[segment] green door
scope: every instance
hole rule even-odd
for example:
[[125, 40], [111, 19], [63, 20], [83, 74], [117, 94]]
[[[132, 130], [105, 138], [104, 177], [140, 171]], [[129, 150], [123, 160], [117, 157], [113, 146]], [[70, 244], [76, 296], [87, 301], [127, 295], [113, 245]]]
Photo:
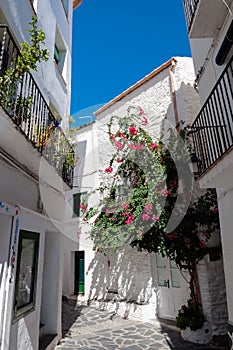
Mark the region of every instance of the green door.
[[74, 293], [77, 294], [84, 294], [85, 290], [85, 286], [84, 283], [85, 283], [84, 279], [85, 261], [84, 255], [84, 251], [76, 251], [75, 254], [75, 279]]

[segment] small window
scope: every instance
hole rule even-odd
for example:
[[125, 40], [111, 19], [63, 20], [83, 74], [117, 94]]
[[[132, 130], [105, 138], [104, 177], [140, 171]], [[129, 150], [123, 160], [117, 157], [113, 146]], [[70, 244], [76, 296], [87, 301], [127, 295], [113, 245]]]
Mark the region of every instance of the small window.
[[69, 0], [61, 0], [65, 11], [67, 18], [68, 16], [69, 4]]
[[56, 45], [55, 43], [54, 48], [54, 58], [57, 64], [59, 64], [59, 63], [61, 59], [59, 50], [57, 46]]
[[20, 318], [27, 313], [33, 311], [35, 306], [36, 292], [37, 271], [38, 267], [39, 236], [39, 233], [35, 233], [21, 230], [19, 237], [18, 253], [17, 264], [16, 279], [15, 292], [15, 296], [14, 315], [16, 319]]
[[82, 203], [83, 205], [84, 196], [85, 196], [87, 192], [83, 192], [81, 193], [77, 193], [73, 195], [73, 210], [74, 216], [80, 217], [81, 215], [82, 217], [83, 209], [81, 207]]
[[67, 52], [66, 47], [63, 40], [58, 28], [56, 28], [55, 38], [54, 49], [54, 60], [56, 63], [59, 70], [62, 75], [62, 77], [65, 73], [65, 68], [64, 70], [66, 59], [66, 54]]

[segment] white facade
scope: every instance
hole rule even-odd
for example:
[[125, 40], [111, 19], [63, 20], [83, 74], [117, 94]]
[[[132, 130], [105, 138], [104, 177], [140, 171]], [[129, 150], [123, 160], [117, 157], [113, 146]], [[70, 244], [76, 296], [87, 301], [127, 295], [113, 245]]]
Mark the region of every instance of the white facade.
[[[108, 141], [107, 125], [112, 115], [125, 116], [128, 106], [139, 106], [144, 110], [149, 123], [147, 129], [154, 138], [159, 137], [164, 123], [168, 127], [175, 127], [178, 121], [185, 121], [187, 125], [192, 122], [193, 118], [199, 110], [199, 97], [193, 87], [194, 79], [194, 72], [191, 58], [177, 57], [168, 61], [111, 101], [96, 112], [97, 121], [91, 126], [80, 129], [78, 139], [83, 138], [93, 146], [95, 163], [85, 158], [85, 169], [84, 174], [89, 172], [93, 176], [89, 186], [93, 186], [93, 179], [95, 182], [95, 188], [107, 181], [107, 176], [104, 170], [109, 165], [109, 161], [113, 151], [112, 147]], [[189, 297], [188, 286], [183, 277], [179, 275], [180, 288], [164, 288], [158, 285], [158, 273], [159, 267], [156, 260], [156, 255], [143, 252], [138, 252], [136, 248], [124, 247], [117, 253], [109, 253], [105, 256], [100, 253], [92, 254], [92, 260], [90, 265], [86, 264], [85, 276], [87, 284], [85, 291], [85, 297], [89, 300], [99, 300], [102, 306], [113, 309], [123, 316], [144, 320], [149, 320], [157, 316], [174, 319], [180, 306], [185, 303]], [[222, 270], [222, 258], [212, 263], [207, 256], [198, 266], [202, 300], [205, 314], [207, 318], [212, 324], [210, 331], [210, 336], [226, 333], [225, 321], [227, 317], [226, 310], [222, 304], [225, 300], [224, 277]], [[214, 285], [213, 275], [218, 270], [220, 276], [219, 286]], [[85, 230], [81, 230], [80, 241], [85, 238], [85, 232], [88, 234], [88, 227], [85, 223]], [[94, 133], [94, 143], [90, 140]], [[85, 256], [89, 256], [89, 246]], [[89, 155], [90, 147], [85, 155]], [[173, 267], [167, 266], [168, 271]], [[215, 293], [220, 293], [218, 298]]]
[[[195, 151], [204, 166], [201, 170], [202, 174], [199, 179], [199, 183], [202, 188], [212, 187], [217, 189], [221, 231], [221, 238], [223, 253], [227, 298], [229, 328], [231, 335], [233, 332], [233, 299], [232, 295], [233, 285], [232, 258], [233, 240], [232, 235], [233, 185], [232, 178], [233, 162], [232, 139], [228, 141], [228, 137], [233, 131], [233, 106], [232, 89], [233, 83], [232, 76], [233, 66], [232, 62], [233, 52], [232, 40], [233, 34], [233, 25], [232, 21], [233, 1], [228, 1], [214, 0], [210, 7], [207, 1], [200, 0], [193, 8], [192, 19], [189, 29], [189, 35], [198, 87], [202, 107], [201, 114], [206, 105], [208, 109], [212, 103], [209, 116], [208, 123], [204, 122], [199, 115], [196, 120], [199, 122], [199, 130], [204, 130], [202, 135], [200, 131], [200, 143], [197, 143]], [[200, 155], [200, 147], [204, 147], [204, 154]], [[198, 133], [197, 129], [193, 128], [194, 136]], [[210, 140], [207, 132], [212, 135]], [[188, 5], [189, 1], [184, 1]], [[220, 95], [216, 94], [220, 91]], [[218, 154], [216, 151], [218, 146]]]
[[[0, 105], [0, 247], [0, 350], [7, 350], [23, 349], [32, 350], [37, 350], [39, 346], [39, 337], [45, 335], [50, 335], [50, 348], [61, 339], [61, 309], [64, 249], [63, 245], [64, 231], [65, 191], [70, 189], [63, 177], [58, 175], [53, 164], [49, 164], [38, 151], [38, 145], [34, 145], [26, 121], [20, 121], [17, 127], [14, 121], [15, 116], [8, 116], [4, 109]], [[29, 41], [28, 29], [33, 15], [38, 17], [38, 27], [44, 31], [46, 36], [45, 47], [50, 53], [49, 61], [38, 64], [38, 70], [31, 72], [39, 89], [32, 91], [33, 105], [30, 111], [34, 117], [34, 122], [41, 112], [40, 105], [50, 114], [49, 109], [65, 130], [68, 126], [68, 120], [70, 100], [71, 74], [71, 38], [73, 2], [68, 0], [67, 15], [62, 1], [45, 0], [37, 1], [11, 1], [0, 1], [0, 22], [7, 25], [16, 43], [20, 47], [22, 41]], [[54, 59], [54, 47], [56, 43], [65, 62], [56, 63]], [[48, 120], [44, 117], [36, 124], [37, 128]], [[57, 136], [66, 140], [65, 136], [59, 131]], [[7, 46], [2, 46], [7, 53]]]

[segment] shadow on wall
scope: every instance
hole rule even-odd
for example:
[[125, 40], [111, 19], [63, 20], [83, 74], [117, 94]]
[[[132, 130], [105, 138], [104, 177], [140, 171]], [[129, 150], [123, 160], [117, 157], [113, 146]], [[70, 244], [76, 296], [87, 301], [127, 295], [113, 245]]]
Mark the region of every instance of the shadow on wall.
[[88, 301], [95, 300], [100, 301], [102, 305], [105, 309], [108, 308], [108, 304], [113, 304], [115, 301], [115, 312], [117, 312], [121, 302], [124, 302], [125, 308], [123, 315], [126, 319], [133, 303], [133, 311], [134, 313], [139, 305], [143, 305], [154, 304], [154, 315], [156, 311], [156, 288], [154, 284], [155, 280], [152, 276], [151, 265], [151, 254], [144, 252], [140, 252], [135, 248], [127, 247], [125, 248], [119, 249], [117, 253], [109, 251], [105, 254], [98, 252], [90, 265], [87, 274], [92, 274], [92, 281]]

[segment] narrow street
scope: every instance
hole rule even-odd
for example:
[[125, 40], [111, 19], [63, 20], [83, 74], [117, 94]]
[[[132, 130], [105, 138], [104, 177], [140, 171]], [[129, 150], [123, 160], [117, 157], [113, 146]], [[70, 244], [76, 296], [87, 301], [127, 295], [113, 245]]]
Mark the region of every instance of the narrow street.
[[55, 350], [71, 350], [75, 349], [86, 350], [114, 350], [118, 349], [135, 350], [172, 350], [210, 350], [216, 349], [220, 350], [222, 348], [203, 345], [198, 345], [183, 341], [178, 332], [164, 325], [159, 325], [156, 321], [153, 323], [139, 322], [131, 320], [126, 320], [117, 315], [115, 315], [111, 312], [98, 310], [97, 306], [76, 305], [76, 301], [68, 300], [63, 303], [63, 338]]

